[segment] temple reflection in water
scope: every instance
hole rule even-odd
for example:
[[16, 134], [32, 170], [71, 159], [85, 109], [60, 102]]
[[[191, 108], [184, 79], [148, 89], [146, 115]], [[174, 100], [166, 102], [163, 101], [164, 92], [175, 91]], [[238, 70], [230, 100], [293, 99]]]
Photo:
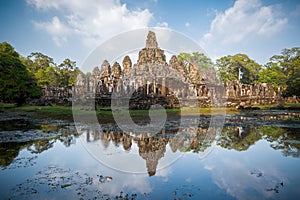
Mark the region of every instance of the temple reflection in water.
[[[300, 147], [298, 143], [293, 143], [294, 140], [299, 138], [291, 133], [295, 129], [274, 127], [272, 124], [279, 120], [285, 120], [294, 117], [283, 113], [282, 115], [272, 116], [270, 112], [263, 115], [247, 115], [249, 116], [238, 115], [226, 119], [224, 128], [210, 126], [211, 119], [204, 116], [189, 119], [190, 124], [181, 129], [178, 126], [177, 120], [172, 119], [168, 119], [166, 123], [165, 128], [155, 135], [150, 135], [146, 133], [136, 134], [122, 132], [116, 124], [103, 124], [100, 130], [94, 130], [90, 128], [82, 128], [81, 133], [86, 132], [85, 139], [87, 143], [100, 142], [104, 150], [108, 149], [111, 144], [113, 149], [118, 148], [128, 152], [135, 150], [133, 147], [137, 149], [138, 156], [144, 160], [149, 176], [155, 175], [159, 163], [166, 155], [185, 152], [199, 153], [204, 152], [215, 143], [218, 146], [228, 149], [233, 149], [237, 151], [246, 151], [258, 141], [264, 139], [274, 142], [271, 147], [275, 149], [281, 149], [284, 156], [300, 157], [299, 151]], [[269, 126], [260, 125], [261, 120]], [[232, 124], [234, 121], [235, 125], [226, 125], [227, 123]], [[168, 148], [170, 151], [166, 152]], [[257, 122], [257, 124], [252, 124]]]
[[[154, 136], [149, 136], [147, 133], [143, 134], [134, 135], [129, 133], [125, 133], [121, 131], [116, 132], [116, 130], [111, 131], [116, 127], [102, 130], [96, 130], [88, 129], [86, 130], [82, 129], [81, 131], [86, 133], [86, 143], [93, 143], [99, 141], [106, 150], [112, 143], [116, 147], [122, 146], [125, 151], [130, 151], [134, 143], [138, 149], [139, 156], [145, 160], [147, 169], [149, 176], [155, 175], [159, 160], [165, 156], [167, 145], [169, 146], [170, 150], [174, 153], [178, 151], [183, 152], [187, 151], [202, 152], [211, 145], [212, 140], [210, 140], [216, 136], [210, 137], [207, 136], [208, 131], [209, 127], [190, 127], [186, 128], [179, 132], [176, 130], [163, 130]], [[210, 131], [213, 133], [215, 131]]]
[[[271, 148], [281, 151], [283, 156], [300, 158], [300, 151], [299, 134], [294, 134], [299, 132], [299, 127], [292, 123], [299, 123], [294, 118], [299, 117], [299, 113], [279, 111], [274, 116], [274, 112], [269, 112], [263, 111], [258, 116], [256, 112], [250, 113], [246, 116], [242, 114], [233, 116], [226, 118], [224, 126], [222, 130], [210, 126], [210, 118], [205, 116], [200, 116], [200, 118], [191, 118], [187, 120], [191, 123], [179, 130], [178, 124], [178, 120], [171, 118], [167, 120], [164, 129], [155, 135], [125, 133], [120, 130], [116, 124], [110, 123], [101, 125], [102, 130], [98, 130], [83, 124], [76, 129], [74, 125], [70, 124], [36, 124], [31, 127], [23, 121], [10, 120], [9, 123], [13, 124], [24, 130], [23, 135], [31, 134], [31, 138], [28, 142], [28, 137], [21, 137], [15, 129], [11, 130], [1, 130], [2, 135], [0, 135], [1, 142], [0, 147], [1, 154], [0, 159], [0, 164], [1, 168], [13, 167], [16, 165], [14, 160], [22, 150], [26, 149], [31, 153], [37, 155], [47, 151], [55, 147], [55, 143], [60, 143], [66, 147], [70, 147], [76, 144], [77, 138], [83, 138], [83, 144], [90, 145], [94, 143], [100, 144], [93, 153], [105, 154], [113, 149], [121, 150], [131, 156], [137, 155], [141, 160], [144, 167], [141, 172], [145, 173], [145, 166], [150, 176], [154, 175], [163, 159], [171, 154], [175, 154], [187, 152], [200, 153], [207, 151], [211, 145], [215, 145], [225, 149], [229, 149], [237, 151], [248, 151], [250, 147], [254, 146], [257, 141], [266, 140], [270, 143]], [[128, 160], [123, 160], [119, 162], [125, 165]], [[37, 137], [42, 134], [43, 138]], [[117, 160], [121, 157], [116, 156]]]

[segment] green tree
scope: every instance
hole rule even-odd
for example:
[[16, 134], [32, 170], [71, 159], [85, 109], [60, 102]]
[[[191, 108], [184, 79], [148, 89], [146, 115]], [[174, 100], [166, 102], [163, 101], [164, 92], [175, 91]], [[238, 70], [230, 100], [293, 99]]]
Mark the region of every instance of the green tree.
[[77, 80], [77, 76], [80, 74], [85, 74], [77, 67], [75, 67], [73, 71], [71, 71], [69, 82], [69, 86], [73, 86], [76, 82]]
[[60, 69], [56, 66], [49, 66], [45, 71], [46, 76], [47, 74], [46, 85], [49, 87], [57, 87], [59, 86], [61, 81], [60, 80]]
[[45, 70], [42, 69], [38, 69], [34, 75], [37, 80], [37, 84], [41, 87], [43, 88], [50, 87], [59, 87], [60, 85], [60, 71], [58, 67], [54, 66], [50, 66], [45, 69]]
[[60, 75], [61, 79], [60, 86], [65, 87], [71, 86], [74, 85], [75, 82], [78, 74], [81, 73], [81, 72], [77, 66], [76, 68], [76, 62], [71, 60], [67, 58], [59, 65], [60, 71]]
[[300, 95], [300, 48], [298, 47], [293, 47], [295, 48], [288, 49], [284, 49], [281, 54], [282, 55], [276, 55], [274, 56], [270, 59], [272, 63], [276, 63], [281, 69], [283, 73], [286, 77], [286, 88], [283, 94], [285, 96], [291, 96], [295, 95], [299, 97]]
[[7, 55], [18, 58], [19, 56], [19, 55], [10, 44], [6, 42], [2, 42], [1, 44], [0, 42], [0, 51], [2, 55]]
[[18, 53], [14, 50], [12, 46], [5, 42], [0, 44], [0, 86], [1, 84], [0, 91], [0, 100], [4, 102], [14, 102], [20, 105], [24, 103], [28, 98], [37, 98], [41, 96], [41, 89], [37, 86], [36, 81], [29, 72], [26, 67], [21, 61]]
[[55, 66], [54, 59], [42, 53], [38, 52], [32, 52], [27, 58], [33, 62], [30, 65], [28, 62], [28, 66], [33, 73], [40, 69], [46, 70], [49, 66]]
[[262, 71], [260, 72], [258, 81], [261, 83], [269, 83], [273, 85], [275, 89], [276, 90], [277, 90], [279, 86], [286, 87], [287, 76], [284, 74], [282, 68], [278, 67], [278, 63], [271, 62], [268, 62], [264, 67]]
[[51, 86], [59, 86], [60, 82], [60, 80], [58, 77], [60, 73], [59, 70], [54, 62], [53, 58], [50, 57], [39, 52], [32, 52], [27, 58], [23, 58], [22, 61], [37, 80], [38, 86], [45, 88]]
[[184, 52], [183, 52], [179, 54], [178, 55], [177, 57], [179, 61], [183, 62], [189, 72], [189, 63], [191, 63], [197, 66], [198, 66], [199, 71], [203, 69], [208, 69], [212, 67], [214, 65], [210, 58], [207, 57], [204, 53], [194, 52], [192, 54]]
[[232, 56], [225, 56], [216, 60], [216, 62], [218, 69], [218, 74], [221, 78], [222, 82], [225, 83], [228, 81], [231, 81], [238, 80], [238, 76], [239, 72], [238, 67], [237, 68], [234, 64], [233, 66]]
[[218, 58], [216, 62], [218, 69], [218, 73], [224, 83], [228, 81], [240, 80], [242, 84], [243, 83], [250, 84], [258, 82], [258, 78], [259, 78], [258, 74], [262, 67], [257, 63], [253, 60], [249, 58], [246, 54], [237, 54], [233, 56], [230, 55], [222, 57], [219, 60]]
[[190, 76], [190, 80], [194, 81], [198, 83], [200, 82], [208, 84], [213, 84], [217, 85], [221, 83], [220, 82], [216, 75], [216, 72], [215, 65], [210, 58], [207, 57], [204, 53], [194, 52], [192, 54], [184, 52], [182, 52], [177, 56], [178, 60], [182, 62], [186, 68], [187, 71], [189, 76]]

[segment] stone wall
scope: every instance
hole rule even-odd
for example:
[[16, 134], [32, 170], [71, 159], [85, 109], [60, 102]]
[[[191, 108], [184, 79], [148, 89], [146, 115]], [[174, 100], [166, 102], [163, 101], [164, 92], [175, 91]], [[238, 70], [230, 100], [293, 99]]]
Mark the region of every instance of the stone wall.
[[51, 87], [43, 88], [42, 90], [43, 94], [41, 98], [37, 100], [29, 100], [31, 101], [27, 103], [29, 104], [42, 106], [53, 105], [51, 104], [64, 105], [72, 105], [72, 100], [73, 86], [65, 88], [63, 87]]
[[226, 97], [226, 102], [227, 106], [235, 106], [239, 105], [244, 106], [250, 106], [264, 104], [273, 104], [278, 103], [281, 99], [281, 88], [279, 88], [276, 92], [274, 88], [271, 84], [261, 83], [263, 84], [243, 84], [237, 81], [233, 81], [235, 82], [228, 83], [225, 85]]

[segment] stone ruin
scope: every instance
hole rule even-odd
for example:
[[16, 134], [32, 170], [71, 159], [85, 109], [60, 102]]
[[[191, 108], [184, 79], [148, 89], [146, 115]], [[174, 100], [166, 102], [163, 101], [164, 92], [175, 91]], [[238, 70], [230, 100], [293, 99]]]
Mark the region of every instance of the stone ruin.
[[[204, 99], [203, 103], [210, 104], [212, 93], [208, 86], [205, 82], [204, 75], [199, 73], [198, 68], [195, 64], [190, 63], [188, 68], [173, 55], [168, 64], [163, 50], [159, 48], [156, 39], [155, 32], [149, 31], [146, 42], [146, 47], [139, 52], [137, 61], [134, 65], [128, 55], [124, 57], [121, 68], [120, 64], [116, 62], [111, 66], [107, 60], [104, 60], [100, 68], [96, 66], [89, 77], [79, 76], [74, 91], [77, 97], [81, 99], [96, 99], [97, 104], [101, 106], [111, 106], [112, 92], [116, 93], [115, 97], [121, 98], [127, 94], [131, 94], [130, 109], [149, 109], [150, 105], [159, 104], [167, 108], [172, 108], [179, 107], [179, 99], [184, 105], [180, 106], [196, 106], [195, 99], [200, 98]], [[173, 86], [173, 88], [168, 87]]]
[[54, 104], [59, 105], [64, 105], [71, 106], [72, 104], [72, 98], [73, 90], [74, 90], [72, 86], [68, 86], [70, 87], [50, 87], [44, 88], [42, 89], [43, 93], [42, 98], [33, 100], [31, 99], [27, 102], [29, 105], [46, 106]]
[[[150, 105], [159, 104], [167, 108], [177, 108], [180, 106], [194, 107], [229, 106], [265, 104], [276, 103], [280, 96], [280, 91], [275, 91], [271, 85], [265, 84], [257, 84], [251, 85], [243, 84], [237, 81], [225, 84], [225, 86], [218, 82], [214, 68], [199, 71], [196, 63], [189, 63], [186, 67], [174, 54], [167, 64], [166, 57], [163, 50], [159, 48], [154, 31], [149, 31], [146, 42], [146, 47], [139, 51], [137, 63], [133, 63], [129, 56], [125, 56], [122, 63], [122, 67], [117, 61], [111, 66], [107, 60], [104, 60], [100, 68], [95, 66], [90, 76], [79, 75], [73, 93], [80, 100], [95, 99], [96, 104], [100, 106], [110, 106], [113, 92], [115, 98], [121, 98], [130, 92], [130, 109], [149, 109]], [[175, 89], [167, 86], [175, 86]]]
[[266, 104], [272, 104], [279, 103], [282, 99], [281, 97], [282, 89], [280, 86], [276, 92], [274, 88], [271, 84], [264, 83], [258, 84], [243, 84], [238, 81], [233, 81], [225, 84], [226, 99], [226, 103], [228, 107], [237, 106], [248, 106]]

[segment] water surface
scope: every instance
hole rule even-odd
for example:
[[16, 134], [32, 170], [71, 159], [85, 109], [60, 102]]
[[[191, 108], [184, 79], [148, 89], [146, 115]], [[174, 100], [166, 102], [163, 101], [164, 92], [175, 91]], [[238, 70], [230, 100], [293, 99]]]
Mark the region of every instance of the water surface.
[[2, 199], [81, 199], [221, 199], [298, 199], [300, 195], [300, 161], [299, 157], [300, 141], [300, 135], [299, 112], [279, 111], [252, 111], [250, 112], [227, 116], [222, 130], [209, 131], [209, 116], [193, 117], [188, 118], [189, 122], [181, 131], [178, 127], [178, 119], [174, 117], [167, 121], [163, 130], [155, 135], [124, 133], [118, 129], [117, 125], [111, 123], [103, 125], [101, 130], [87, 124], [81, 124], [76, 127], [70, 122], [55, 120], [45, 121], [23, 117], [13, 118], [1, 118], [0, 139], [0, 193]]

